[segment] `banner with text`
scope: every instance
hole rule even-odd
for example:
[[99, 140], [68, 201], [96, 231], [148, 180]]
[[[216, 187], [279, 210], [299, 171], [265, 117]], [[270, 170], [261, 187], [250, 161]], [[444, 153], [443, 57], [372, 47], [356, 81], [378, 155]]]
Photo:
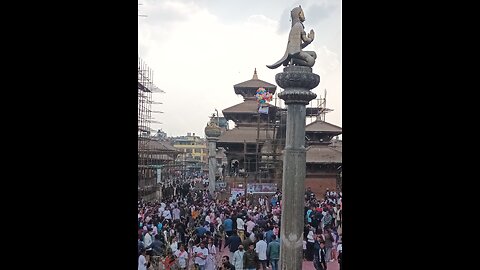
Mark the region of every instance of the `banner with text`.
[[247, 186], [247, 192], [250, 193], [275, 193], [277, 190], [277, 183], [249, 183]]

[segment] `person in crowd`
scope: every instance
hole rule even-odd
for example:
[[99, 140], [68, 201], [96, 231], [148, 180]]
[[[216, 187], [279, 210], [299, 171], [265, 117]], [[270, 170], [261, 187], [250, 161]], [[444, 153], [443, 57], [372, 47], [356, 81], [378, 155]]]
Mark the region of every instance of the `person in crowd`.
[[205, 246], [205, 242], [201, 241], [203, 242], [200, 242], [199, 246], [195, 248], [193, 252], [194, 262], [197, 266], [198, 265], [199, 270], [206, 270], [205, 267], [207, 261], [208, 253], [209, 255], [208, 250]]
[[[222, 257], [222, 262], [218, 270], [233, 270], [237, 269], [229, 260], [229, 256], [226, 255]], [[239, 269], [241, 270], [244, 268]]]
[[258, 260], [259, 262], [258, 256], [254, 249], [254, 245], [252, 242], [249, 246], [248, 250], [244, 253], [243, 259], [244, 267], [245, 270], [257, 270], [258, 264]]
[[[278, 251], [280, 240], [282, 197], [280, 190], [269, 196], [252, 194], [221, 197], [220, 192], [213, 195], [201, 188], [203, 174], [192, 175], [184, 179], [174, 179], [161, 189], [172, 193], [167, 196], [163, 196], [161, 200], [146, 201], [141, 199], [137, 201], [138, 211], [138, 258], [146, 251], [144, 257], [148, 267], [150, 255], [165, 255], [170, 251], [175, 264], [170, 268], [188, 269], [192, 267], [207, 269], [225, 268], [246, 269], [252, 266], [259, 269], [264, 269], [271, 264], [273, 270], [278, 268]], [[304, 204], [305, 230], [303, 234], [305, 243], [305, 260], [313, 261], [316, 269], [324, 269], [335, 261], [342, 267], [341, 255], [342, 203], [342, 192], [329, 191], [319, 195], [307, 189]], [[225, 264], [222, 255], [227, 255], [231, 265]], [[249, 252], [251, 245], [256, 257]], [[228, 247], [226, 254], [221, 248]], [[229, 199], [235, 197], [234, 202]], [[139, 269], [143, 265], [139, 263]]]
[[147, 265], [148, 265], [146, 257], [146, 249], [142, 249], [141, 252], [141, 253], [138, 259], [138, 270], [147, 270]]
[[208, 254], [207, 259], [205, 267], [206, 270], [215, 270], [216, 266], [216, 257], [217, 251], [212, 238], [210, 238], [212, 237], [208, 238], [208, 246], [207, 244]]
[[259, 262], [262, 268], [262, 270], [266, 270], [267, 268], [267, 244], [264, 240], [263, 234], [258, 234], [258, 240], [256, 243], [255, 250], [258, 256]]
[[231, 236], [227, 238], [225, 245], [225, 247], [229, 247], [230, 255], [231, 258], [233, 258], [232, 254], [236, 251], [241, 244], [241, 240], [239, 236], [237, 234], [235, 230]]
[[243, 264], [243, 257], [245, 252], [243, 248], [243, 245], [239, 245], [238, 248], [238, 250], [234, 252], [233, 257], [233, 264], [235, 267], [235, 269], [239, 269], [242, 270], [244, 269]]
[[185, 249], [185, 245], [183, 244], [181, 244], [179, 250], [176, 251], [174, 255], [177, 258], [178, 266], [180, 269], [181, 270], [185, 270], [187, 269], [187, 265], [189, 258], [188, 252]]
[[268, 244], [267, 251], [267, 256], [272, 268], [272, 270], [278, 270], [278, 263], [280, 256], [280, 244], [278, 240], [277, 241], [276, 236], [273, 235], [272, 237], [272, 241]]

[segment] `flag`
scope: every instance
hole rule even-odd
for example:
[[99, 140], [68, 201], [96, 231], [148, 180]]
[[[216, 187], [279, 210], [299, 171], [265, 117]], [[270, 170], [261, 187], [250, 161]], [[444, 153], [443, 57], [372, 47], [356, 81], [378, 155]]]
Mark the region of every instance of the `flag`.
[[269, 107], [267, 106], [264, 107], [260, 106], [258, 112], [262, 114], [268, 114], [268, 111]]

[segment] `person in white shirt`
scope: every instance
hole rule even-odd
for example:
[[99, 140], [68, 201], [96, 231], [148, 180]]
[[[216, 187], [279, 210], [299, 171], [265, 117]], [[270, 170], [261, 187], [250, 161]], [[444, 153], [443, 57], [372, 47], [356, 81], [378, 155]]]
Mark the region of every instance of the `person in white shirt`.
[[160, 206], [159, 211], [162, 212], [165, 210], [166, 206], [167, 205], [163, 202], [161, 202]]
[[209, 184], [209, 180], [210, 179], [207, 178], [203, 179], [203, 183], [204, 187], [207, 187]]
[[205, 242], [201, 242], [199, 247], [195, 247], [193, 251], [194, 253], [194, 263], [199, 265], [199, 270], [205, 270], [206, 258], [207, 260], [208, 254], [208, 250], [205, 246]]
[[174, 237], [173, 238], [171, 242], [170, 247], [172, 251], [172, 255], [173, 254], [178, 250], [178, 241], [176, 236]]
[[255, 233], [250, 233], [248, 237], [252, 243], [255, 243], [256, 241]]
[[265, 201], [266, 200], [262, 197], [261, 197], [257, 200], [259, 201], [259, 205], [262, 206], [264, 205]]
[[142, 254], [139, 256], [138, 261], [138, 270], [147, 270], [147, 261], [145, 255], [146, 257], [146, 250], [144, 249], [142, 249]]
[[163, 212], [162, 216], [166, 219], [167, 219], [171, 220], [172, 218], [171, 213], [169, 209], [165, 209]]
[[244, 226], [245, 224], [242, 218], [241, 217], [237, 217], [237, 221], [236, 219], [237, 225], [237, 232], [239, 237], [240, 237], [243, 242], [245, 238], [244, 237], [244, 230], [245, 230]]
[[258, 255], [260, 265], [262, 265], [262, 269], [265, 270], [267, 267], [267, 254], [266, 256], [267, 248], [267, 244], [263, 239], [263, 235], [261, 234], [258, 235], [259, 239], [260, 239], [256, 244], [255, 250]]
[[179, 208], [175, 206], [176, 207], [172, 210], [173, 220], [180, 220], [180, 212], [181, 212]]
[[167, 242], [168, 244], [168, 239], [169, 239], [168, 235], [168, 231], [166, 230], [167, 229], [163, 230], [163, 236], [166, 244]]
[[211, 221], [210, 216], [207, 212], [207, 215], [205, 217], [205, 222], [208, 222], [210, 225]]
[[236, 269], [243, 270], [243, 256], [245, 252], [243, 249], [243, 245], [239, 245], [237, 250], [233, 253], [233, 264], [235, 268]]
[[343, 261], [342, 260], [342, 243], [341, 239], [340, 239], [337, 246], [337, 260], [339, 264], [339, 270], [342, 270]]
[[323, 230], [325, 227], [325, 222], [324, 220], [327, 212], [323, 211], [321, 213], [322, 217], [321, 215], [321, 229]]
[[181, 244], [180, 247], [180, 249], [175, 252], [174, 255], [178, 258], [178, 262], [180, 269], [184, 270], [185, 268], [186, 270], [188, 258], [188, 254], [185, 249], [185, 245], [183, 244]]
[[277, 225], [279, 222], [279, 217], [275, 214], [274, 213], [273, 218], [274, 221]]
[[307, 245], [306, 256], [305, 256], [307, 261], [313, 261], [314, 257], [314, 241], [315, 243], [313, 229], [309, 224], [307, 226], [309, 230], [307, 237]]
[[342, 216], [342, 212], [341, 205], [337, 211], [336, 218], [336, 223], [335, 225], [339, 228], [337, 229], [341, 229], [342, 225], [342, 219], [341, 221]]
[[336, 221], [337, 213], [337, 209], [336, 205], [331, 209], [333, 209], [332, 216], [332, 222], [334, 226], [337, 226], [336, 223], [337, 225]]
[[151, 247], [150, 247], [153, 242], [152, 235], [151, 237], [152, 232], [152, 228], [148, 228], [148, 232], [145, 234], [144, 239], [144, 246], [147, 250], [151, 250]]
[[151, 217], [149, 214], [145, 219], [145, 223], [147, 223], [148, 224], [152, 218]]
[[215, 257], [217, 253], [216, 248], [213, 242], [213, 238], [209, 238], [208, 241], [208, 246], [207, 244], [208, 251], [207, 262], [206, 260], [205, 270], [215, 270], [216, 268], [216, 257]]

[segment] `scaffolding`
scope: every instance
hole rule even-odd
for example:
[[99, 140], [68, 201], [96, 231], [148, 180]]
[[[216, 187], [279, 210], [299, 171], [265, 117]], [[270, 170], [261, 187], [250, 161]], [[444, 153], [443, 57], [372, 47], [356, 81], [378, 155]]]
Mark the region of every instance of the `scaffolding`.
[[[266, 182], [277, 183], [277, 187], [281, 188], [283, 168], [282, 152], [285, 146], [287, 109], [285, 105], [282, 106], [282, 102], [278, 102], [278, 109], [275, 115], [275, 119], [266, 121], [268, 122], [265, 132], [269, 130], [273, 130], [273, 138], [270, 140], [259, 140], [257, 135], [257, 143], [264, 143], [261, 151], [255, 151], [258, 162], [257, 173], [259, 182]], [[326, 89], [322, 98], [321, 94], [318, 99], [312, 100], [306, 110], [307, 121], [313, 122], [317, 119], [325, 122], [325, 114], [334, 110], [327, 108]], [[274, 106], [277, 107], [278, 92], [274, 97]], [[247, 152], [246, 148], [243, 152]]]
[[138, 187], [139, 191], [143, 196], [147, 193], [151, 193], [154, 191], [155, 179], [153, 170], [148, 167], [152, 165], [152, 156], [148, 150], [148, 143], [150, 139], [151, 128], [150, 125], [152, 121], [152, 93], [154, 88], [153, 79], [153, 72], [144, 62], [140, 57], [138, 60]]
[[317, 106], [313, 106], [313, 101], [310, 102], [310, 107], [307, 107], [307, 117], [309, 117], [310, 121], [311, 122], [312, 122], [318, 119], [318, 120], [325, 121], [325, 118], [326, 114], [334, 110], [327, 107], [327, 91], [325, 88], [323, 98], [320, 94], [319, 98], [314, 100], [315, 101], [317, 102]]

